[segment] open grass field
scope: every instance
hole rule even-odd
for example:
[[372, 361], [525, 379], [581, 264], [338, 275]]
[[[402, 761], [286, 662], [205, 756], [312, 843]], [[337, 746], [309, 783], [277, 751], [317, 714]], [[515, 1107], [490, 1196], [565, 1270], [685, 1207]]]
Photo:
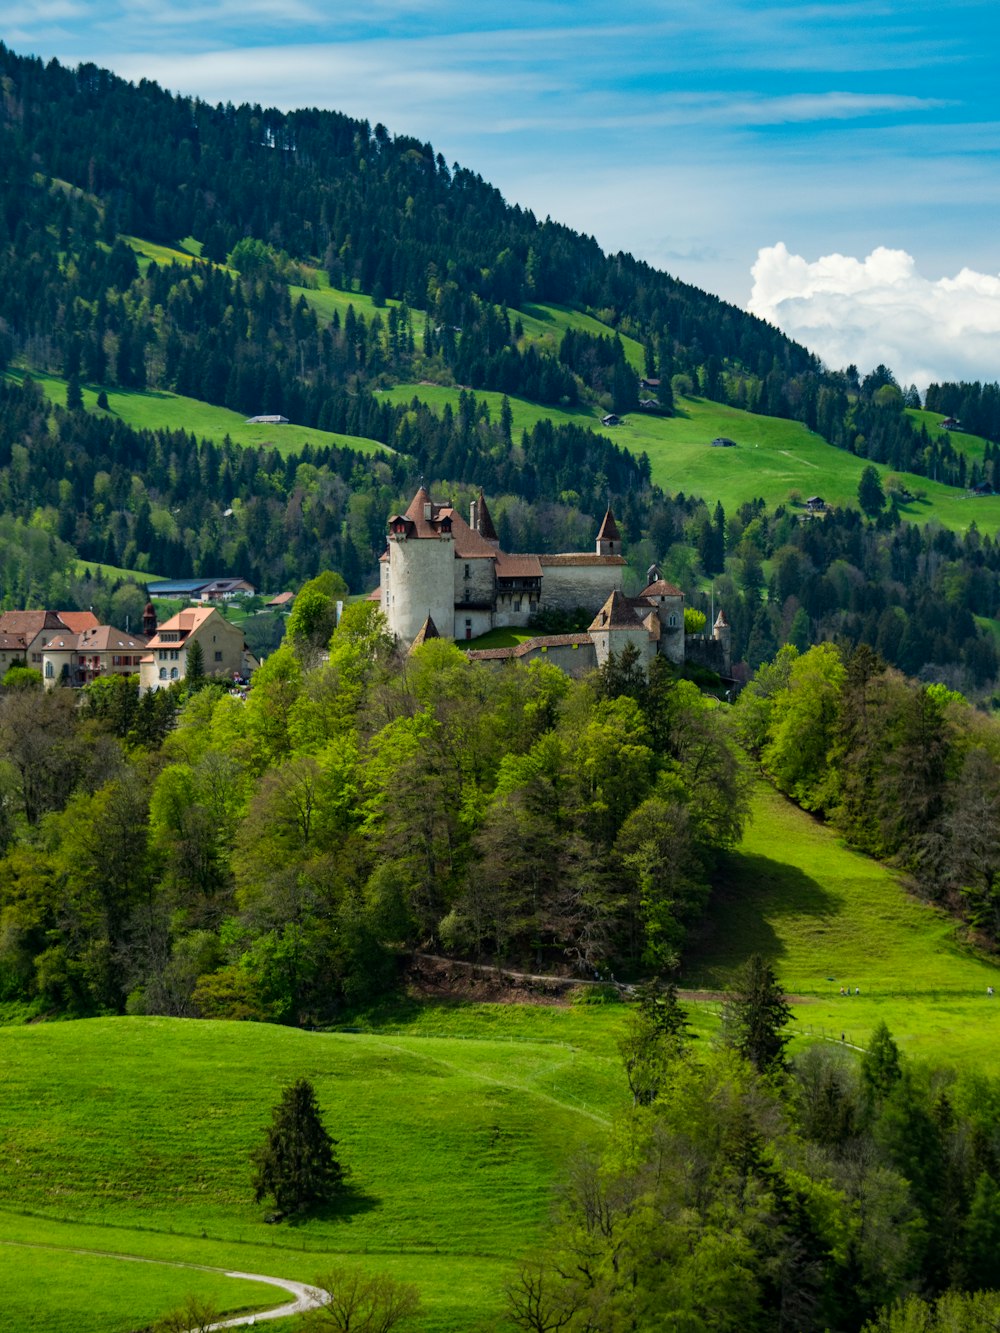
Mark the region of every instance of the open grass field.
[[[136, 391], [107, 387], [109, 412], [135, 429], [158, 430], [182, 430], [220, 445], [227, 435], [237, 446], [274, 447], [283, 454], [300, 451], [305, 442], [314, 447], [345, 447], [368, 454], [383, 452], [386, 448], [377, 441], [294, 425], [249, 425], [241, 414], [194, 399], [160, 390]], [[65, 406], [66, 384], [65, 378], [31, 370], [31, 378], [37, 382], [52, 402]], [[84, 407], [89, 411], [97, 412], [98, 387], [83, 386]], [[20, 382], [28, 372], [22, 369], [10, 369], [7, 378]]]
[[154, 582], [165, 576], [148, 572], [103, 564], [96, 562], [77, 559], [74, 563], [77, 574], [82, 576], [88, 573], [96, 577], [99, 570], [105, 582], [130, 581], [142, 584]]
[[947, 432], [955, 450], [966, 455], [969, 459], [981, 462], [983, 458], [986, 442], [982, 437], [962, 431], [945, 432], [941, 426], [941, 422], [946, 419], [943, 414], [919, 409], [905, 409], [907, 415], [918, 429], [923, 424], [932, 438], [936, 438]]
[[[617, 427], [602, 427], [598, 409], [562, 410], [511, 398], [514, 432], [532, 428], [542, 418], [584, 426], [603, 434], [636, 455], [648, 454], [654, 480], [668, 492], [699, 495], [712, 507], [718, 499], [729, 512], [747, 499], [761, 497], [772, 507], [787, 502], [793, 490], [803, 498], [817, 493], [832, 505], [857, 505], [857, 485], [866, 461], [832, 446], [798, 422], [752, 414], [704, 399], [680, 398], [676, 417], [666, 418], [633, 412]], [[1000, 496], [969, 497], [964, 492], [912, 474], [895, 473], [912, 493], [925, 497], [900, 507], [906, 520], [921, 523], [933, 520], [962, 532], [975, 520], [981, 531], [992, 533], [1000, 529]], [[460, 389], [413, 384], [396, 386], [383, 392], [394, 402], [409, 402], [415, 397], [437, 411], [447, 402], [456, 408]], [[482, 390], [475, 395], [489, 404], [491, 415], [498, 420], [503, 395]], [[737, 441], [737, 448], [711, 448], [711, 439], [724, 435]], [[890, 476], [890, 469], [877, 466], [881, 477]]]
[[[683, 986], [719, 990], [746, 955], [756, 950], [772, 960], [786, 990], [809, 999], [795, 1009], [800, 1029], [865, 1045], [870, 1032], [883, 1018], [906, 1049], [941, 1062], [966, 1063], [1000, 1075], [1000, 1001], [987, 999], [986, 986], [1000, 987], [1000, 966], [964, 946], [954, 923], [940, 911], [911, 897], [894, 871], [845, 847], [834, 833], [761, 783], [755, 793], [753, 820], [738, 851], [728, 862], [725, 886], [714, 902], [710, 929], [686, 963]], [[860, 987], [860, 996], [840, 997], [840, 986]]]
[[[426, 1293], [426, 1330], [469, 1329], [496, 1307], [507, 1263], [529, 1244], [546, 1217], [551, 1186], [567, 1152], [595, 1138], [623, 1099], [612, 1039], [618, 1015], [606, 1007], [529, 1011], [466, 1007], [454, 1023], [449, 1009], [370, 1032], [318, 1034], [247, 1024], [186, 1023], [167, 1019], [118, 1019], [0, 1029], [3, 1082], [0, 1116], [0, 1240], [91, 1249], [312, 1280], [323, 1267], [343, 1255], [416, 1281]], [[343, 1162], [351, 1167], [354, 1193], [343, 1207], [302, 1227], [266, 1226], [249, 1190], [249, 1155], [283, 1086], [302, 1075], [312, 1078]], [[104, 1266], [76, 1285], [75, 1324], [39, 1309], [30, 1329], [107, 1333], [133, 1328], [136, 1320], [91, 1319], [85, 1314], [92, 1292], [108, 1285]], [[34, 1250], [30, 1270], [3, 1285], [26, 1309], [45, 1254]]]

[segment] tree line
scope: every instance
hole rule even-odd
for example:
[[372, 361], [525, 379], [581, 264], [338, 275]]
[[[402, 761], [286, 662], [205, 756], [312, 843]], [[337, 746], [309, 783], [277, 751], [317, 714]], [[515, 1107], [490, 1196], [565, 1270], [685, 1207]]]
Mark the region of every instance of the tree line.
[[955, 912], [990, 947], [1000, 942], [1000, 733], [995, 719], [973, 709], [962, 696], [940, 684], [923, 685], [890, 668], [864, 644], [848, 655], [826, 642], [801, 653], [789, 644], [761, 669], [742, 694], [734, 711], [738, 735], [778, 788], [804, 808], [829, 820], [860, 850], [905, 868], [923, 895]]

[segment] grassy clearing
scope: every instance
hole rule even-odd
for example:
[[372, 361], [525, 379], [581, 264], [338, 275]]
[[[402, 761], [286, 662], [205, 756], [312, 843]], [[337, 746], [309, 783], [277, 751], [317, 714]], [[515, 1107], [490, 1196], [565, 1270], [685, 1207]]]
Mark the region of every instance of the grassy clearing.
[[919, 431], [921, 425], [925, 426], [930, 436], [935, 439], [947, 433], [955, 450], [964, 454], [971, 460], [982, 462], [986, 443], [982, 437], [963, 431], [945, 432], [940, 423], [947, 418], [942, 414], [919, 409], [905, 409], [907, 415]]
[[[970, 1063], [1000, 1074], [1000, 1007], [986, 996], [987, 985], [1000, 986], [1000, 966], [964, 947], [952, 919], [910, 896], [895, 873], [844, 846], [835, 833], [789, 803], [762, 782], [755, 792], [754, 818], [736, 855], [730, 859], [725, 886], [715, 899], [710, 929], [685, 968], [684, 986], [718, 990], [748, 953], [757, 950], [772, 960], [788, 992], [815, 998], [796, 1012], [801, 1028], [817, 1036], [838, 1039], [843, 1030], [848, 1040], [864, 1046], [873, 1027], [883, 1018], [909, 1049], [940, 1061]], [[860, 987], [860, 996], [840, 997], [840, 986]]]
[[[546, 1217], [551, 1185], [567, 1153], [596, 1137], [622, 1100], [612, 1038], [618, 1015], [603, 1008], [560, 1010], [541, 1020], [484, 1007], [439, 1011], [435, 1021], [401, 1015], [378, 1031], [317, 1035], [264, 1026], [121, 1019], [0, 1030], [4, 1082], [0, 1168], [0, 1237], [206, 1264], [312, 1280], [334, 1256], [346, 1255], [420, 1282], [429, 1306], [426, 1330], [466, 1329], [496, 1306], [505, 1266], [534, 1236]], [[351, 1168], [355, 1194], [340, 1207], [299, 1227], [267, 1227], [250, 1196], [248, 1159], [283, 1085], [302, 1075], [312, 1078], [342, 1159]], [[87, 1284], [82, 1283], [75, 1330], [107, 1333], [133, 1325], [86, 1320]], [[31, 1327], [53, 1333], [61, 1324], [35, 1323]]]
[[534, 632], [517, 630], [510, 628], [497, 628], [487, 632], [468, 642], [467, 647], [478, 650], [506, 647], [513, 647], [534, 637]]
[[[107, 387], [110, 414], [136, 429], [157, 430], [181, 430], [220, 445], [227, 435], [236, 446], [274, 447], [283, 455], [301, 451], [302, 446], [347, 448], [370, 454], [385, 452], [385, 446], [373, 440], [289, 424], [281, 426], [249, 425], [241, 414], [194, 399], [160, 390], [140, 392]], [[66, 383], [65, 378], [31, 370], [30, 374], [54, 404], [66, 406]], [[83, 387], [84, 406], [88, 411], [97, 412], [98, 387]], [[21, 382], [29, 372], [17, 369], [8, 371], [8, 378]]]
[[81, 577], [89, 574], [96, 578], [98, 574], [106, 582], [130, 581], [142, 584], [152, 583], [166, 576], [133, 569], [102, 564], [81, 559], [77, 559], [73, 562], [76, 574]]
[[[614, 337], [615, 330], [591, 316], [577, 310], [557, 305], [527, 304], [520, 310], [510, 312], [512, 325], [516, 318], [521, 319], [527, 341], [545, 345], [555, 354], [564, 333], [568, 328], [600, 337]], [[642, 343], [624, 335], [621, 339], [627, 361], [639, 375], [643, 374], [645, 365], [645, 355]]]

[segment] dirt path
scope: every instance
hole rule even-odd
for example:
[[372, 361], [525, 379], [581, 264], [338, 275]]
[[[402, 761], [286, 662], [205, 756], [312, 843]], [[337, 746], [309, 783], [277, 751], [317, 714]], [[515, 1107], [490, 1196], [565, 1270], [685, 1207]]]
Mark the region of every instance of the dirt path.
[[208, 1327], [213, 1330], [253, 1325], [266, 1321], [299, 1314], [323, 1306], [329, 1298], [329, 1292], [293, 1280], [258, 1274], [227, 1270], [200, 1264], [161, 1260], [144, 1257], [90, 1249], [74, 1248], [20, 1241], [0, 1240], [0, 1245], [13, 1246], [113, 1259], [127, 1262], [146, 1263], [224, 1275], [231, 1278], [257, 1282], [279, 1288], [293, 1296], [293, 1300], [268, 1310], [235, 1317], [212, 1324]]
[[[214, 1330], [253, 1325], [260, 1322], [299, 1314], [321, 1307], [329, 1298], [329, 1292], [291, 1280], [235, 1271], [225, 1271], [224, 1275], [228, 1277], [259, 1282], [282, 1288], [292, 1294], [296, 1299], [270, 1310], [245, 1316], [236, 1317], [210, 1325], [209, 1329]], [[221, 1272], [225, 1270], [211, 1270]]]
[[[513, 983], [545, 986], [552, 992], [563, 992], [576, 987], [613, 986], [623, 995], [635, 994], [635, 985], [610, 979], [591, 979], [574, 976], [561, 976], [550, 974], [535, 974], [488, 964], [479, 964], [426, 953], [414, 953], [414, 959], [440, 969], [460, 969], [473, 976], [484, 976], [488, 974], [498, 979], [506, 979]], [[726, 996], [720, 991], [677, 989], [678, 999], [694, 1001], [722, 1001]], [[815, 1002], [813, 997], [794, 995], [788, 995], [784, 998], [791, 1003], [804, 1004]]]

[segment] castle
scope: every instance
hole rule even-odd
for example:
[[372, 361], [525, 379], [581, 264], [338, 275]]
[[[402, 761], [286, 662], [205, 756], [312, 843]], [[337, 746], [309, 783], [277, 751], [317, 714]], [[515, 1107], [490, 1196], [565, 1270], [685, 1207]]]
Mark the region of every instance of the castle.
[[453, 506], [435, 503], [422, 485], [405, 511], [389, 518], [387, 548], [380, 561], [380, 586], [371, 596], [378, 601], [395, 638], [408, 648], [432, 636], [468, 642], [497, 627], [527, 628], [532, 616], [543, 611], [586, 611], [595, 617], [585, 633], [537, 636], [512, 648], [468, 650], [471, 659], [528, 661], [542, 656], [575, 676], [587, 673], [632, 643], [646, 665], [658, 653], [679, 666], [692, 655], [726, 676], [730, 669], [730, 629], [721, 611], [709, 638], [684, 635], [684, 593], [659, 577], [654, 565], [648, 572], [648, 586], [635, 598], [621, 592], [626, 562], [621, 553], [621, 537], [610, 507], [597, 532], [594, 552], [547, 554], [510, 554], [502, 550], [482, 491], [471, 504], [468, 524]]

